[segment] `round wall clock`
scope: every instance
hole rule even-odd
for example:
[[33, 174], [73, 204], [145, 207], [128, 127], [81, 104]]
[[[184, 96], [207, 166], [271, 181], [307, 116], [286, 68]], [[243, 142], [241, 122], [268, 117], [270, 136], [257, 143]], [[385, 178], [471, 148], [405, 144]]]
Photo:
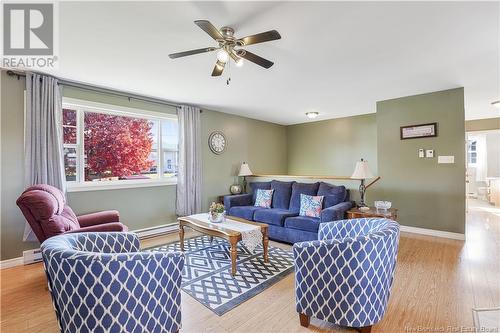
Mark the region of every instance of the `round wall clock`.
[[226, 147], [226, 139], [223, 133], [219, 131], [215, 131], [210, 134], [208, 142], [211, 150], [214, 154], [221, 154], [225, 151]]

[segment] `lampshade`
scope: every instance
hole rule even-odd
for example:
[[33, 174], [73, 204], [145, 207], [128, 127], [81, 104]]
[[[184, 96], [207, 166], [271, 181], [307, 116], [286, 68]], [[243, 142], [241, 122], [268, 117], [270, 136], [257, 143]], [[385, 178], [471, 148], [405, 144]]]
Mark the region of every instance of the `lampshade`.
[[354, 172], [351, 177], [351, 178], [358, 179], [367, 179], [372, 178], [374, 177], [371, 171], [368, 166], [368, 162], [363, 160], [357, 162], [356, 165]]
[[251, 176], [253, 174], [249, 167], [249, 165], [245, 162], [243, 162], [240, 167], [239, 173], [238, 176]]

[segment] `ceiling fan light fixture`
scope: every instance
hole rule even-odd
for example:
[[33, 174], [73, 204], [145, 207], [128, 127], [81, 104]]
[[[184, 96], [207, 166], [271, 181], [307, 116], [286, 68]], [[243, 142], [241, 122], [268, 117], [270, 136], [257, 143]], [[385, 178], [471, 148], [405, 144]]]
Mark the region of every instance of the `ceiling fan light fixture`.
[[314, 119], [318, 117], [319, 116], [319, 112], [306, 112], [306, 116], [310, 119]]
[[500, 100], [496, 100], [498, 101], [495, 101], [491, 103], [494, 107], [499, 108], [500, 108]]
[[229, 56], [226, 50], [222, 49], [219, 52], [218, 50], [217, 57], [218, 61], [225, 63], [229, 60]]
[[273, 41], [281, 39], [281, 35], [275, 30], [271, 30], [251, 35], [246, 36], [242, 38], [236, 38], [234, 35], [234, 29], [226, 26], [219, 29], [214, 26], [209, 20], [197, 20], [193, 22], [217, 43], [217, 47], [207, 47], [169, 54], [169, 58], [174, 59], [200, 54], [208, 52], [217, 51], [217, 61], [212, 71], [211, 76], [221, 76], [226, 66], [229, 67], [231, 57], [238, 68], [244, 64], [243, 59], [262, 67], [268, 69], [274, 65], [274, 63], [253, 53], [240, 48], [240, 47]]

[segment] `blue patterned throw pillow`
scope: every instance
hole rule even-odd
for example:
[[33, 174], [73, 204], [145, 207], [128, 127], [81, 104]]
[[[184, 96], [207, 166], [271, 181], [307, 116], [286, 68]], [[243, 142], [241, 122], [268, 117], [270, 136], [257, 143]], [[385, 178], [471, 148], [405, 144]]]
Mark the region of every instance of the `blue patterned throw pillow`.
[[273, 189], [269, 190], [257, 189], [256, 199], [255, 202], [254, 206], [258, 207], [269, 208], [271, 207], [272, 202], [272, 198], [274, 190]]
[[300, 196], [300, 210], [299, 215], [302, 216], [316, 217], [320, 217], [321, 212], [322, 208], [323, 196], [313, 196], [302, 194]]

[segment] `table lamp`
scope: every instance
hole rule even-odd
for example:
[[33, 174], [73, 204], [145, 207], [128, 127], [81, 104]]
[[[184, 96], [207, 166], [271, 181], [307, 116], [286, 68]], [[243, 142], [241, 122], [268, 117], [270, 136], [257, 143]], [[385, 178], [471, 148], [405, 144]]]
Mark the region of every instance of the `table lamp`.
[[250, 176], [253, 174], [249, 167], [249, 165], [245, 162], [243, 162], [240, 167], [240, 169], [238, 175], [238, 176], [243, 177], [243, 189], [244, 193], [247, 193], [247, 185], [246, 176]]
[[376, 177], [376, 179], [365, 186], [365, 180], [367, 179], [374, 178], [374, 176], [369, 168], [367, 160], [360, 159], [362, 160], [357, 162], [354, 172], [351, 177], [353, 179], [359, 179], [361, 182], [359, 189], [361, 200], [358, 207], [366, 207], [365, 200], [365, 192], [367, 188], [380, 179], [380, 177]]

